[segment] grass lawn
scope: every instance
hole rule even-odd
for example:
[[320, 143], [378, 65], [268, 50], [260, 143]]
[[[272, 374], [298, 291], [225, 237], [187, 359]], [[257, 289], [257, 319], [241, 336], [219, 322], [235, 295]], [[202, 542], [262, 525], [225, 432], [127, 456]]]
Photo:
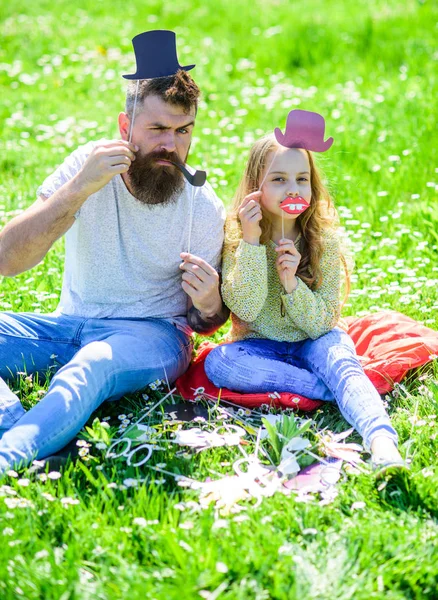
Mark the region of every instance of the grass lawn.
[[[180, 64], [198, 63], [193, 75], [203, 92], [189, 163], [207, 169], [209, 179], [226, 205], [230, 203], [253, 139], [284, 124], [288, 110], [297, 107], [322, 113], [336, 144], [320, 158], [354, 254], [356, 267], [344, 315], [361, 315], [384, 309], [395, 309], [438, 330], [438, 248], [436, 98], [436, 7], [432, 1], [398, 0], [254, 0], [207, 0], [76, 2], [37, 0], [31, 3], [9, 0], [0, 7], [0, 133], [0, 222], [4, 224], [35, 200], [36, 187], [74, 148], [90, 139], [117, 136], [116, 117], [125, 102], [122, 75], [135, 68], [130, 38], [142, 31], [155, 28], [176, 30]], [[106, 459], [102, 444], [119, 434], [122, 413], [130, 423], [163, 394], [160, 389], [103, 406], [82, 437], [91, 444], [82, 451], [86, 455], [57, 478], [7, 477], [0, 484], [0, 598], [51, 599], [291, 599], [438, 599], [438, 368], [436, 359], [386, 398], [405, 455], [411, 459], [411, 473], [381, 484], [368, 472], [346, 475], [337, 486], [338, 494], [330, 503], [296, 502], [293, 496], [277, 494], [254, 507], [248, 502], [244, 511], [223, 515], [214, 507], [200, 509], [198, 492], [179, 486], [172, 477], [145, 467], [134, 468], [121, 459]], [[63, 244], [61, 239], [38, 267], [17, 277], [0, 280], [0, 310], [49, 312], [57, 306], [62, 274]], [[242, 455], [238, 447], [219, 447], [195, 455], [167, 443], [147, 464], [202, 480], [231, 472], [233, 462]], [[312, 416], [312, 432], [323, 427], [342, 432], [348, 426], [329, 405]], [[39, 400], [45, 387], [23, 376], [12, 384], [27, 408]], [[164, 424], [160, 407], [148, 419], [167, 437], [175, 425]], [[255, 438], [248, 434], [247, 454], [253, 450]], [[214, 338], [219, 340], [228, 329], [226, 325]]]

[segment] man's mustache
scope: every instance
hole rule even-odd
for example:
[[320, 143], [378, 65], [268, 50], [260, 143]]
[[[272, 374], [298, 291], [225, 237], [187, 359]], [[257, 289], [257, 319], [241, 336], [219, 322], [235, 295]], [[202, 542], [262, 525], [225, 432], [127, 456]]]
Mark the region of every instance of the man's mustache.
[[147, 154], [149, 155], [144, 155], [144, 159], [148, 158], [155, 161], [160, 160], [165, 160], [179, 164], [183, 164], [182, 163], [178, 155], [174, 152], [169, 152], [165, 150], [151, 153]]

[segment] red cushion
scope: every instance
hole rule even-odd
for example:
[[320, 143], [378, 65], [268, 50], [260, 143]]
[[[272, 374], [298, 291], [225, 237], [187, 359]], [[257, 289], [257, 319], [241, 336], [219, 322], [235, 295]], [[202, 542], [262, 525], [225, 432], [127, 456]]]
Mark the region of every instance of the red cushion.
[[416, 321], [396, 311], [384, 311], [358, 318], [348, 316], [345, 320], [348, 325], [348, 333], [352, 338], [365, 372], [381, 395], [392, 390], [395, 382], [400, 383], [409, 370], [423, 365], [431, 360], [431, 355], [438, 355], [438, 332], [422, 325]]
[[253, 408], [257, 408], [264, 404], [271, 405], [281, 408], [291, 408], [297, 410], [309, 411], [314, 410], [320, 406], [323, 402], [311, 400], [297, 394], [284, 393], [265, 393], [243, 394], [231, 391], [225, 388], [219, 389], [212, 384], [207, 377], [204, 370], [204, 365], [205, 359], [209, 352], [217, 345], [209, 341], [205, 341], [199, 346], [197, 355], [186, 372], [176, 382], [178, 393], [184, 398], [188, 400], [192, 400], [199, 394], [198, 389], [203, 387], [203, 393], [216, 399], [219, 397], [244, 407]]
[[[393, 389], [393, 383], [401, 381], [409, 370], [420, 366], [430, 361], [432, 355], [438, 355], [438, 332], [424, 326], [403, 314], [393, 311], [385, 311], [359, 318], [349, 317], [345, 319], [348, 326], [348, 333], [352, 337], [365, 372], [381, 395]], [[323, 402], [308, 399], [300, 395], [283, 392], [258, 394], [241, 394], [225, 389], [218, 389], [208, 379], [204, 370], [204, 362], [207, 355], [217, 344], [205, 340], [200, 346], [196, 357], [185, 374], [175, 382], [179, 393], [185, 399], [192, 400], [199, 394], [198, 389], [203, 388], [203, 393], [216, 399], [219, 397], [244, 407], [253, 408], [266, 404], [278, 407], [306, 411], [316, 410]]]

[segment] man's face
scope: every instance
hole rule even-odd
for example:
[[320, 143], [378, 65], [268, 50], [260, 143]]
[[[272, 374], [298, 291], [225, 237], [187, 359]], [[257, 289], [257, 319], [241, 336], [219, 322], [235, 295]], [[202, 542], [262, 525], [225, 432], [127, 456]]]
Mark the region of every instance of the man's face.
[[[180, 171], [165, 159], [180, 163], [185, 163], [189, 152], [195, 119], [195, 106], [188, 113], [180, 106], [164, 102], [160, 97], [153, 95], [145, 98], [141, 109], [135, 117], [132, 135], [132, 143], [138, 146], [139, 150], [127, 174], [130, 186], [135, 197], [140, 201], [146, 204], [164, 204], [175, 199], [182, 190], [184, 185], [184, 180]], [[129, 133], [129, 119], [124, 112], [119, 117], [119, 128], [123, 139], [128, 139]]]

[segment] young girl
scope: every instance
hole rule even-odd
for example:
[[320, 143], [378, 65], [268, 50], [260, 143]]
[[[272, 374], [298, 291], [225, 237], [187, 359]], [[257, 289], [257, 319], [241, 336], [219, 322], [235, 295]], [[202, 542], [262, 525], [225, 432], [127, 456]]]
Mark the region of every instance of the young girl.
[[277, 391], [301, 394], [312, 399], [336, 401], [343, 416], [364, 437], [364, 445], [372, 454], [373, 464], [377, 467], [404, 465], [397, 448], [397, 436], [376, 390], [364, 373], [356, 354], [354, 344], [346, 332], [336, 326], [340, 317], [341, 255], [339, 242], [336, 233], [337, 215], [319, 174], [310, 151], [298, 148], [288, 148], [278, 144], [273, 135], [268, 135], [256, 142], [251, 150], [249, 160], [227, 221], [222, 270], [223, 274], [222, 295], [232, 314], [231, 343], [220, 345], [209, 354], [205, 363], [206, 376], [217, 386], [244, 393], [269, 392]]

